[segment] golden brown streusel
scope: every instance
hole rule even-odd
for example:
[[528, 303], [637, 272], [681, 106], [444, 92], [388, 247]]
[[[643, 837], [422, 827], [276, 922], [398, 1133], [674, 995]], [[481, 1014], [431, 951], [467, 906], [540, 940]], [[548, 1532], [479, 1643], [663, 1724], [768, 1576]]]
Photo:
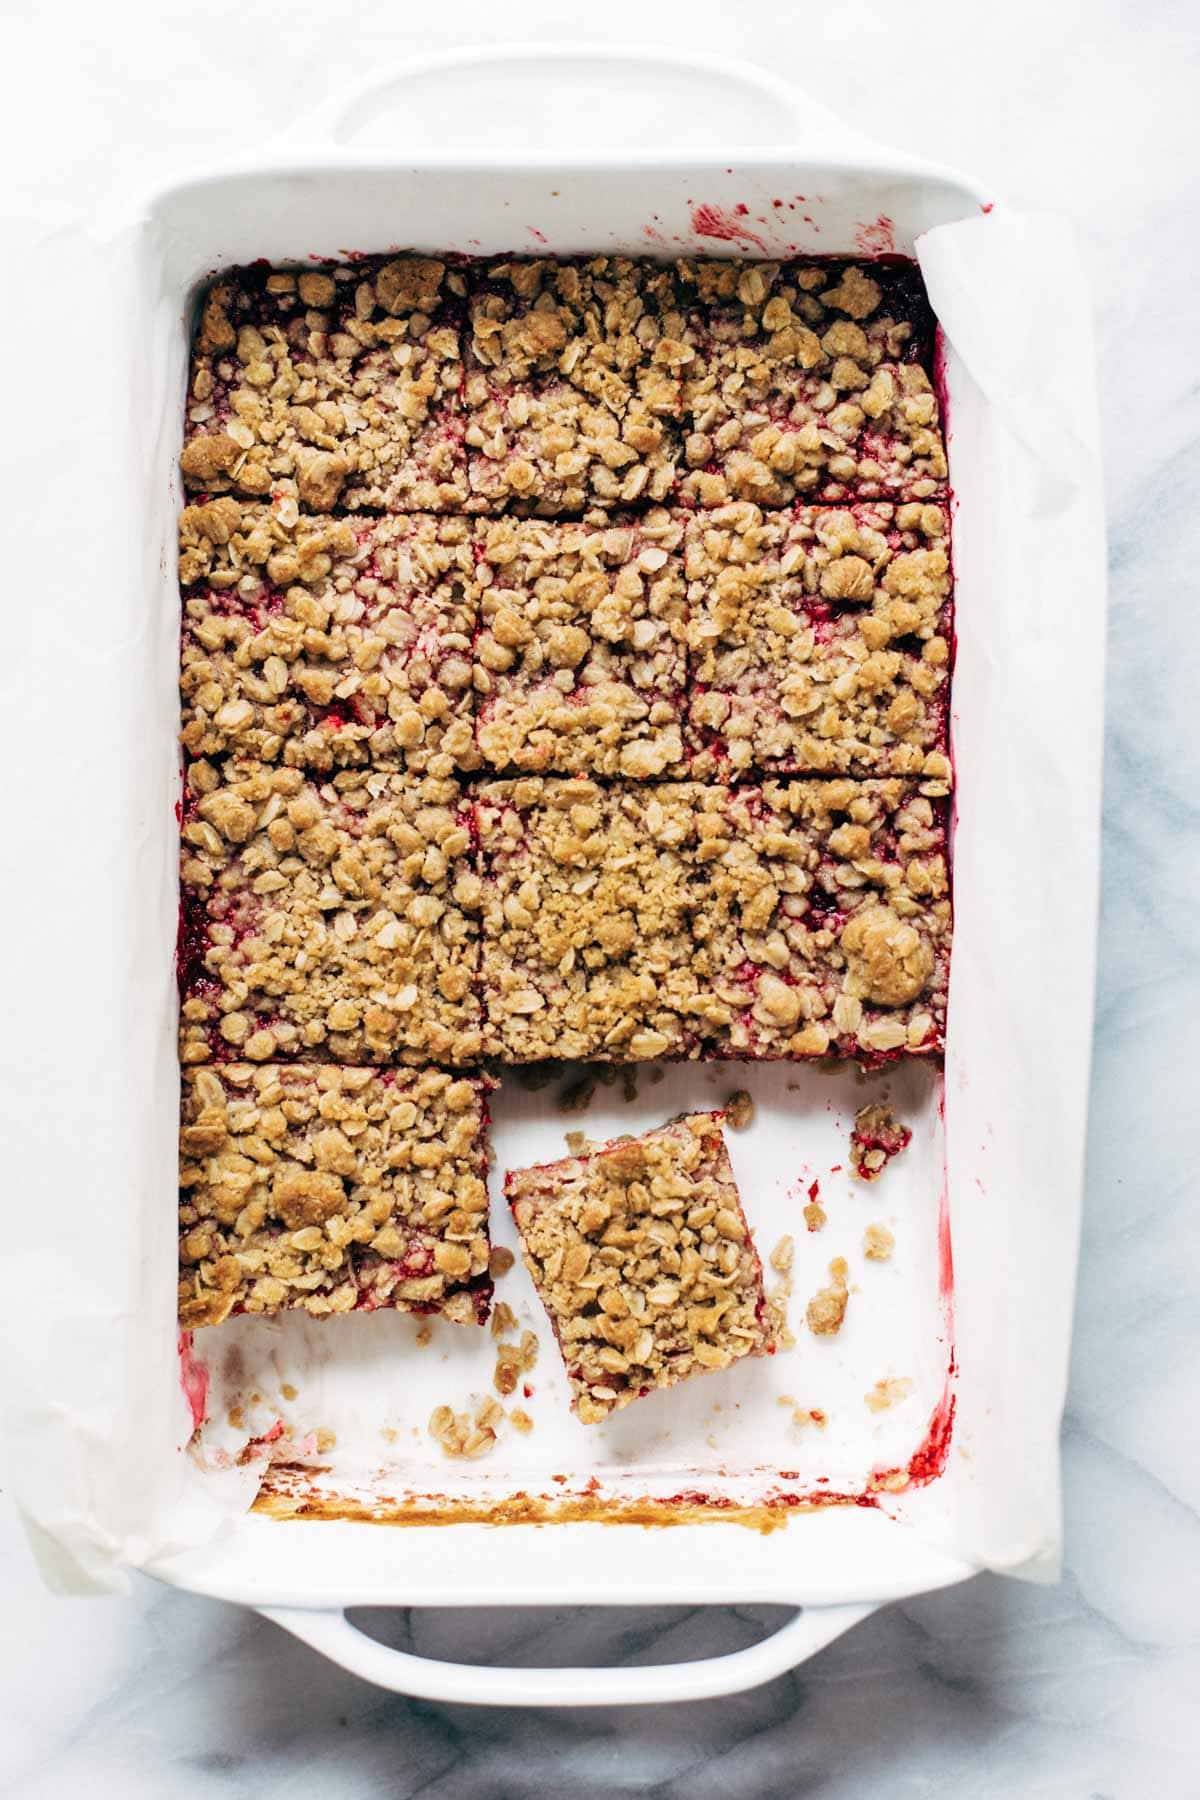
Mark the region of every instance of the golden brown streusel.
[[543, 1058], [641, 1060], [687, 1051], [701, 975], [704, 894], [695, 880], [698, 817], [703, 806], [720, 805], [721, 792], [684, 784], [641, 786], [533, 778], [481, 784], [477, 792], [477, 816], [484, 877], [484, 993], [487, 1049], [510, 1062], [529, 1062]]
[[824, 264], [720, 261], [681, 263], [679, 280], [692, 293], [692, 356], [684, 369], [684, 495], [705, 508], [744, 498], [773, 508], [803, 497], [838, 500], [848, 496], [926, 499], [944, 490], [947, 468], [935, 394], [924, 364], [931, 362], [932, 320], [916, 273]]
[[510, 1173], [504, 1185], [521, 1238], [524, 1259], [557, 1334], [573, 1393], [573, 1408], [584, 1423], [595, 1423], [649, 1391], [768, 1350], [761, 1266], [746, 1224], [721, 1134], [719, 1113], [686, 1116], [638, 1139], [619, 1139], [590, 1155]]
[[893, 1254], [895, 1243], [894, 1235], [888, 1226], [875, 1221], [866, 1227], [863, 1243], [864, 1253], [867, 1259], [875, 1261], [888, 1261]]
[[884, 1103], [871, 1103], [858, 1110], [851, 1134], [851, 1166], [853, 1174], [862, 1181], [869, 1182], [878, 1179], [892, 1158], [901, 1153], [911, 1141], [912, 1131], [898, 1120], [892, 1108]]
[[473, 281], [465, 388], [466, 440], [472, 504], [483, 509], [554, 517], [665, 499], [673, 489], [680, 442], [681, 377], [692, 356], [673, 269], [622, 257], [599, 256], [575, 261], [505, 259], [481, 267]]
[[685, 550], [692, 679], [689, 719], [695, 775], [763, 770], [856, 775], [896, 774], [918, 777], [926, 794], [943, 795], [948, 788], [947, 719], [950, 584], [945, 507], [931, 503], [862, 503], [843, 509], [803, 507], [767, 513], [749, 501], [697, 515], [688, 525]]
[[179, 1317], [184, 1327], [218, 1324], [232, 1313], [270, 1314], [296, 1308], [317, 1316], [380, 1308], [439, 1313], [459, 1323], [483, 1323], [489, 1306], [487, 1195], [483, 1176], [484, 1082], [437, 1070], [389, 1071], [321, 1064], [240, 1064], [184, 1072], [180, 1148]]
[[814, 1335], [823, 1336], [835, 1335], [840, 1331], [848, 1304], [847, 1265], [844, 1258], [835, 1258], [829, 1265], [830, 1284], [819, 1290], [807, 1304], [806, 1319], [810, 1330]]
[[180, 518], [180, 580], [184, 589], [182, 658], [183, 744], [192, 756], [246, 755], [322, 771], [358, 764], [450, 775], [476, 766], [471, 705], [471, 654], [478, 607], [471, 524], [463, 519], [414, 514], [378, 519], [302, 515], [294, 499], [283, 498], [268, 506], [226, 496], [186, 507]]
[[185, 1063], [226, 1056], [260, 1062], [315, 1053], [340, 1062], [437, 1061], [460, 1065], [478, 1058], [481, 1032], [473, 980], [477, 960], [479, 880], [469, 861], [469, 821], [455, 782], [349, 769], [319, 782], [292, 768], [248, 763], [217, 767], [205, 760], [189, 766], [181, 872], [186, 933], [181, 1035]]
[[770, 1265], [777, 1273], [787, 1276], [791, 1273], [794, 1257], [794, 1240], [790, 1234], [784, 1234], [777, 1242], [770, 1256]]
[[832, 1052], [876, 1059], [903, 1051], [931, 1051], [940, 1045], [944, 1023], [951, 918], [946, 857], [945, 807], [903, 780], [767, 781], [760, 787], [699, 790], [711, 798], [702, 818], [704, 867], [705, 987], [702, 1004], [704, 1037], [733, 1056], [813, 1057]]
[[451, 1458], [475, 1459], [491, 1453], [497, 1441], [499, 1427], [505, 1415], [498, 1402], [489, 1398], [481, 1401], [471, 1410], [457, 1412], [448, 1405], [439, 1405], [431, 1415], [427, 1427], [429, 1434], [438, 1444], [444, 1455]]
[[813, 1232], [823, 1229], [827, 1221], [827, 1214], [820, 1201], [810, 1201], [803, 1207], [803, 1215], [808, 1232]]
[[217, 282], [205, 297], [193, 348], [181, 468], [188, 489], [208, 495], [231, 492], [254, 498], [290, 494], [308, 511], [324, 514], [337, 507], [440, 512], [462, 509], [468, 495], [460, 404], [463, 273], [436, 259], [401, 257], [304, 270], [242, 268]]
[[478, 702], [477, 742], [484, 762], [495, 769], [647, 777], [680, 772], [684, 762], [683, 719], [686, 660], [681, 518], [660, 508], [604, 525], [505, 518], [479, 528], [481, 632], [475, 648], [474, 676]]
[[534, 1428], [534, 1422], [531, 1416], [522, 1408], [513, 1408], [509, 1414], [509, 1420], [514, 1430], [524, 1435], [530, 1433]]

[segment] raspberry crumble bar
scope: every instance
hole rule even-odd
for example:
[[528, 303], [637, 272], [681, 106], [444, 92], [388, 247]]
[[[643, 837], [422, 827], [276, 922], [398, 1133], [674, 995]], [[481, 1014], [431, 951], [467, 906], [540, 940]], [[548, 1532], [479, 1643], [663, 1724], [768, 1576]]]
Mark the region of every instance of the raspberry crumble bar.
[[184, 746], [192, 756], [240, 755], [325, 771], [357, 763], [449, 775], [475, 767], [471, 706], [471, 654], [477, 611], [471, 525], [464, 519], [425, 514], [351, 518], [303, 515], [292, 497], [267, 506], [226, 496], [185, 507], [180, 520], [180, 579], [183, 590], [182, 693]]
[[560, 1162], [508, 1173], [505, 1182], [525, 1261], [558, 1339], [573, 1394], [573, 1410], [584, 1424], [596, 1423], [649, 1392], [771, 1350], [761, 1267], [742, 1209], [722, 1133], [720, 1112], [686, 1116], [638, 1139], [622, 1139]]
[[291, 493], [306, 509], [324, 514], [336, 507], [429, 511], [461, 510], [467, 494], [460, 397], [464, 274], [437, 259], [402, 257], [307, 269], [240, 268], [218, 281], [205, 296], [193, 350], [181, 467], [187, 488], [205, 495], [232, 492], [252, 498]]
[[712, 977], [705, 997], [703, 1033], [709, 1053], [756, 1058], [804, 1058], [834, 1053], [875, 1062], [901, 1052], [924, 1053], [942, 1048], [951, 930], [945, 802], [928, 798], [911, 781], [827, 779], [701, 791], [724, 794], [723, 816], [709, 823], [721, 835], [709, 838], [704, 915], [707, 925], [706, 966]]
[[331, 1065], [234, 1063], [184, 1073], [180, 1160], [179, 1315], [183, 1326], [218, 1324], [233, 1313], [268, 1314], [299, 1308], [314, 1316], [382, 1308], [441, 1315], [458, 1323], [485, 1323], [491, 1299], [484, 1149], [486, 1083], [437, 1070], [387, 1071]]
[[261, 1062], [316, 1054], [343, 1063], [388, 1061], [470, 1063], [480, 1054], [480, 1018], [473, 984], [477, 961], [480, 882], [471, 865], [469, 815], [454, 781], [349, 769], [319, 782], [292, 768], [250, 762], [219, 767], [203, 759], [189, 766], [182, 835], [183, 941], [181, 948], [181, 1054], [185, 1064], [228, 1058]]
[[686, 784], [645, 785], [531, 778], [480, 784], [476, 808], [483, 877], [483, 988], [486, 1050], [510, 1062], [585, 1059], [628, 1061], [687, 1054], [694, 1048], [703, 894], [695, 881], [697, 830], [709, 790]]
[[696, 352], [684, 370], [685, 431], [683, 492], [696, 504], [707, 508], [740, 498], [775, 507], [805, 496], [829, 500], [873, 497], [928, 498], [943, 491], [947, 469], [936, 398], [928, 371], [932, 363], [933, 320], [916, 270], [850, 264], [719, 261], [680, 264], [680, 279], [692, 292], [690, 341]]
[[589, 506], [613, 507], [664, 500], [673, 490], [680, 443], [681, 375], [691, 356], [673, 268], [643, 260], [600, 256], [577, 261], [507, 259], [482, 266], [472, 287], [465, 389], [467, 464], [473, 506], [480, 510], [558, 516], [582, 513]]
[[682, 727], [686, 665], [681, 519], [660, 508], [607, 524], [500, 519], [480, 529], [481, 634], [475, 648], [475, 682], [478, 698], [477, 742], [483, 760], [494, 769], [646, 777], [680, 773], [684, 756]]
[[947, 706], [950, 664], [948, 522], [944, 507], [930, 503], [861, 503], [847, 509], [802, 507], [768, 512], [745, 500], [697, 516], [688, 524], [686, 542], [692, 682], [689, 721], [696, 750], [691, 773], [735, 776], [748, 769], [784, 773], [920, 776], [926, 793], [945, 793], [949, 776]]

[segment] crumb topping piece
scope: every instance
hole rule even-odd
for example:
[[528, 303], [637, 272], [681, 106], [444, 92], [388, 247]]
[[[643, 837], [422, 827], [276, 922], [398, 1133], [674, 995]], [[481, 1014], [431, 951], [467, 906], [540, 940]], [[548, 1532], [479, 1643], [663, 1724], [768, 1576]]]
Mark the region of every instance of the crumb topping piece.
[[465, 275], [434, 258], [399, 257], [302, 270], [243, 267], [214, 284], [205, 298], [193, 349], [181, 467], [188, 490], [208, 495], [232, 492], [252, 498], [291, 494], [305, 510], [323, 514], [336, 507], [436, 512], [461, 509], [468, 495], [459, 398]]
[[524, 1260], [556, 1332], [572, 1389], [574, 1410], [584, 1423], [595, 1423], [646, 1393], [768, 1349], [762, 1271], [738, 1197], [720, 1127], [719, 1113], [686, 1116], [639, 1139], [619, 1139], [586, 1156], [508, 1173], [504, 1186], [521, 1238]]
[[505, 259], [482, 266], [472, 286], [464, 399], [471, 502], [482, 509], [554, 517], [581, 513], [589, 508], [661, 502], [672, 492], [679, 453], [682, 375], [692, 358], [687, 321], [680, 309], [676, 275], [667, 265], [600, 255], [586, 260]]
[[650, 778], [680, 772], [684, 762], [683, 717], [686, 664], [681, 520], [662, 508], [603, 525], [505, 518], [480, 528], [481, 633], [475, 651], [475, 686], [479, 698], [478, 743], [484, 761], [493, 768]]
[[183, 618], [182, 662], [183, 744], [191, 756], [239, 755], [321, 771], [361, 764], [446, 776], [476, 767], [471, 710], [472, 646], [477, 616], [477, 588], [469, 520], [418, 514], [354, 519], [304, 515], [292, 497], [265, 506], [226, 496], [184, 508], [179, 530]]
[[478, 940], [479, 879], [470, 864], [470, 819], [455, 782], [349, 769], [320, 782], [295, 769], [256, 763], [217, 766], [202, 760], [190, 766], [182, 836], [183, 941], [182, 950], [181, 1057], [186, 1064], [226, 1058], [264, 1062], [315, 1054], [340, 1062], [437, 1061], [458, 1065], [478, 1059], [481, 1038], [479, 1012], [473, 986]]
[[694, 354], [684, 371], [684, 495], [703, 508], [742, 498], [773, 508], [803, 497], [834, 501], [849, 497], [927, 499], [943, 491], [947, 467], [936, 398], [927, 369], [932, 363], [933, 320], [917, 273], [848, 265], [730, 261], [681, 263], [680, 282], [689, 295]]
[[818, 1291], [808, 1303], [806, 1310], [806, 1318], [809, 1329], [815, 1336], [833, 1336], [840, 1331], [848, 1304], [847, 1265], [844, 1258], [834, 1258], [829, 1265], [830, 1284]]
[[901, 1123], [890, 1106], [884, 1103], [871, 1103], [858, 1110], [851, 1134], [851, 1165], [853, 1173], [858, 1179], [868, 1182], [878, 1179], [892, 1158], [900, 1154], [912, 1140], [912, 1130]]
[[923, 793], [940, 796], [948, 791], [947, 719], [950, 578], [945, 508], [928, 502], [858, 504], [849, 509], [803, 507], [771, 512], [745, 500], [696, 516], [687, 526], [685, 559], [693, 683], [689, 710], [694, 774], [736, 775], [747, 770], [920, 777]]
[[431, 1069], [414, 1072], [300, 1063], [268, 1065], [240, 1062], [183, 1073], [180, 1170], [179, 1317], [185, 1327], [218, 1324], [233, 1313], [270, 1314], [297, 1308], [315, 1316], [380, 1308], [440, 1314], [458, 1323], [483, 1323], [491, 1297], [483, 1152], [485, 1082]]
[[724, 1109], [724, 1118], [732, 1130], [746, 1130], [752, 1122], [755, 1114], [755, 1108], [753, 1100], [749, 1093], [744, 1090], [736, 1090], [726, 1101]]
[[888, 1226], [876, 1222], [868, 1225], [865, 1230], [863, 1243], [864, 1253], [869, 1260], [884, 1261], [891, 1259], [895, 1242], [894, 1235]]
[[456, 1412], [452, 1407], [443, 1404], [435, 1408], [428, 1422], [428, 1432], [446, 1457], [474, 1460], [491, 1453], [498, 1439], [499, 1428], [504, 1418], [504, 1411], [497, 1401], [488, 1397], [477, 1403], [473, 1409]]

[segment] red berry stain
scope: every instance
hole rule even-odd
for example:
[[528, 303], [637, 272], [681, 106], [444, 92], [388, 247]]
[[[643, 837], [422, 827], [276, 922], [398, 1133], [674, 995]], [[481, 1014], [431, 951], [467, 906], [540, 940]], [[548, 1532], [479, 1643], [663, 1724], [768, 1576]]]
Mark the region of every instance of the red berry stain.
[[752, 243], [766, 255], [768, 247], [763, 238], [739, 221], [747, 216], [748, 208], [741, 203], [732, 210], [709, 204], [701, 204], [694, 207], [691, 214], [691, 229], [698, 237], [706, 237], [725, 242]]
[[809, 1201], [814, 1204], [819, 1200], [820, 1191], [819, 1180], [814, 1179], [809, 1186], [808, 1191]]
[[986, 215], [991, 213], [994, 208], [994, 203], [989, 201], [985, 203], [981, 203], [981, 212]]
[[547, 244], [548, 240], [545, 234], [538, 228], [531, 226], [527, 226], [526, 229], [529, 235], [537, 242], [543, 244]]
[[180, 1363], [180, 1382], [192, 1416], [193, 1430], [198, 1430], [203, 1424], [207, 1415], [207, 1403], [209, 1387], [209, 1372], [207, 1367], [193, 1355], [193, 1333], [184, 1331], [180, 1333], [178, 1339], [178, 1351]]
[[875, 256], [895, 254], [894, 221], [887, 215], [881, 214], [874, 223], [859, 227], [855, 234], [856, 246], [861, 254]]

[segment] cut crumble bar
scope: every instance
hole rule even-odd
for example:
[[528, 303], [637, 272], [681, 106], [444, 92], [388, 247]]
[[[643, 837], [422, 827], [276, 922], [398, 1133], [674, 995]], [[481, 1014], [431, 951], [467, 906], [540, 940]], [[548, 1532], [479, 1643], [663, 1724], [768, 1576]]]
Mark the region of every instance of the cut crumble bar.
[[877, 1060], [901, 1052], [928, 1052], [941, 1047], [944, 1029], [951, 928], [945, 806], [903, 780], [766, 782], [760, 787], [701, 790], [724, 796], [723, 815], [710, 815], [706, 872], [707, 968], [712, 971], [705, 998], [703, 1031], [706, 1045], [724, 1055], [775, 1058], [810, 1057], [833, 1053]]
[[241, 1062], [184, 1073], [180, 1143], [179, 1319], [185, 1327], [218, 1324], [232, 1314], [303, 1310], [315, 1316], [383, 1308], [442, 1315], [458, 1323], [485, 1323], [491, 1298], [484, 1146], [487, 1083], [434, 1070], [387, 1071], [316, 1064], [255, 1065]]
[[473, 283], [464, 396], [469, 480], [473, 505], [482, 510], [558, 516], [667, 498], [674, 485], [681, 412], [681, 373], [691, 355], [673, 269], [643, 260], [601, 256], [571, 261], [505, 259], [482, 266]]
[[181, 1057], [186, 1064], [228, 1057], [260, 1062], [317, 1054], [342, 1062], [471, 1062], [480, 1052], [480, 1017], [473, 984], [477, 964], [480, 882], [471, 865], [469, 815], [455, 782], [349, 769], [320, 782], [293, 768], [247, 763], [218, 768], [201, 760], [190, 765], [182, 835], [183, 943], [181, 947]]
[[512, 1063], [575, 1058], [629, 1061], [688, 1052], [694, 1043], [702, 896], [694, 877], [698, 825], [703, 807], [720, 793], [686, 784], [600, 786], [592, 781], [526, 778], [480, 784], [476, 810], [483, 876], [483, 982], [486, 1049]]
[[744, 500], [696, 516], [688, 523], [685, 554], [693, 685], [688, 718], [696, 747], [691, 773], [735, 775], [753, 767], [768, 772], [920, 776], [927, 793], [945, 793], [950, 771], [947, 747], [950, 576], [945, 509], [929, 502], [865, 503], [844, 509], [806, 507], [767, 512]]
[[583, 1423], [596, 1423], [652, 1390], [673, 1385], [696, 1373], [726, 1367], [743, 1357], [766, 1354], [770, 1348], [761, 1265], [743, 1213], [721, 1130], [720, 1112], [686, 1116], [640, 1138], [616, 1140], [586, 1155], [506, 1174], [505, 1189], [520, 1236], [523, 1257], [556, 1333], [573, 1393], [573, 1409]]
[[187, 488], [207, 495], [232, 491], [252, 498], [291, 493], [307, 509], [323, 514], [336, 507], [445, 512], [463, 507], [467, 492], [460, 406], [462, 320], [465, 276], [438, 259], [401, 257], [303, 269], [240, 268], [215, 283], [205, 296], [193, 349], [181, 467]]
[[416, 514], [354, 519], [303, 515], [292, 497], [269, 506], [225, 496], [184, 508], [179, 530], [183, 618], [182, 663], [183, 743], [192, 756], [242, 755], [320, 770], [361, 763], [447, 775], [476, 766], [471, 708], [471, 649], [478, 610], [470, 524], [465, 519]]
[[477, 739], [483, 761], [497, 769], [649, 777], [680, 772], [684, 758], [682, 727], [686, 665], [681, 519], [660, 508], [606, 525], [504, 518], [479, 529], [481, 634], [475, 647], [475, 684], [479, 699]]
[[684, 371], [685, 440], [683, 492], [699, 507], [718, 506], [738, 498], [778, 507], [800, 497], [830, 499], [877, 497], [928, 498], [944, 490], [947, 468], [937, 403], [927, 369], [932, 362], [933, 320], [917, 270], [849, 264], [703, 261], [680, 264], [680, 281], [691, 290], [690, 334], [696, 353]]

